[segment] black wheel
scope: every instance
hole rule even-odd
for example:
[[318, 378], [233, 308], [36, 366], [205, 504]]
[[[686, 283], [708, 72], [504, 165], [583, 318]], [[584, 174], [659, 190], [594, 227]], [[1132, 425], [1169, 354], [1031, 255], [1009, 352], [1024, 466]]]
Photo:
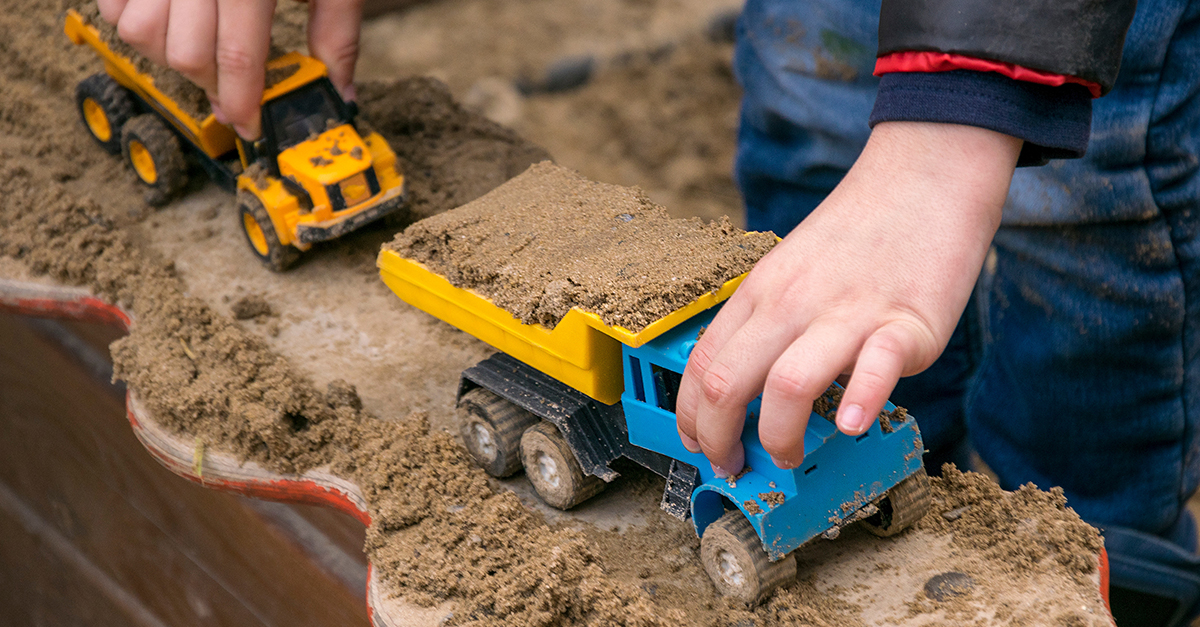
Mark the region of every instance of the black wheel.
[[565, 510], [569, 509], [602, 491], [606, 484], [602, 479], [584, 473], [565, 439], [552, 423], [542, 422], [524, 431], [520, 444], [521, 456], [528, 478], [543, 501], [555, 508]]
[[124, 124], [121, 135], [121, 147], [123, 156], [133, 169], [139, 180], [150, 188], [145, 197], [147, 203], [156, 206], [164, 204], [180, 191], [187, 182], [187, 166], [177, 137], [156, 114], [143, 114], [134, 117]]
[[484, 388], [475, 388], [464, 394], [458, 403], [460, 422], [460, 435], [466, 448], [476, 463], [492, 476], [501, 478], [510, 476], [522, 469], [520, 446], [522, 435], [526, 429], [538, 423], [539, 418]]
[[739, 510], [730, 510], [715, 522], [708, 526], [701, 539], [701, 561], [707, 573], [721, 595], [735, 598], [752, 607], [767, 599], [777, 588], [795, 579], [796, 565], [794, 554], [790, 554], [778, 561], [771, 562], [752, 525]]
[[244, 191], [238, 194], [239, 220], [251, 250], [261, 262], [274, 272], [284, 272], [299, 260], [301, 252], [293, 246], [281, 244], [276, 231], [268, 213], [260, 200], [252, 194]]
[[124, 124], [135, 115], [134, 102], [127, 89], [119, 84], [106, 73], [102, 72], [92, 75], [81, 81], [76, 87], [75, 100], [80, 117], [90, 134], [104, 150], [113, 155], [121, 154], [121, 131]]
[[930, 504], [930, 488], [929, 479], [923, 467], [915, 473], [893, 487], [879, 503], [879, 512], [863, 520], [862, 524], [870, 533], [882, 537], [888, 537], [898, 534], [922, 518], [928, 511]]

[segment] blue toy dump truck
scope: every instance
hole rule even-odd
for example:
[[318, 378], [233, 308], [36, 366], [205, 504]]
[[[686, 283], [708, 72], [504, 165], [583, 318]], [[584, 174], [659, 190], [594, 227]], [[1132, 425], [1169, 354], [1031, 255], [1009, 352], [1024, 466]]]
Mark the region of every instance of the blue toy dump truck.
[[718, 591], [754, 606], [796, 575], [794, 550], [819, 536], [834, 539], [842, 527], [859, 521], [877, 535], [895, 535], [923, 516], [929, 505], [928, 479], [922, 465], [922, 441], [914, 420], [890, 404], [870, 429], [855, 438], [838, 432], [832, 420], [841, 389], [834, 386], [816, 405], [807, 426], [804, 465], [791, 471], [776, 468], [757, 438], [758, 400], [750, 404], [742, 437], [747, 466], [735, 479], [716, 478], [704, 456], [687, 452], [678, 438], [674, 410], [681, 374], [699, 335], [744, 276], [635, 332], [606, 324], [595, 314], [572, 308], [553, 329], [523, 323], [479, 294], [455, 286], [420, 263], [385, 249], [378, 260], [384, 282], [404, 301], [498, 348], [498, 353], [463, 372], [458, 394], [462, 440], [475, 461], [494, 477], [506, 477], [523, 469], [544, 502], [566, 510], [593, 496], [618, 476], [609, 464], [622, 456], [666, 478], [662, 508], [684, 521], [690, 518], [701, 541], [701, 560]]

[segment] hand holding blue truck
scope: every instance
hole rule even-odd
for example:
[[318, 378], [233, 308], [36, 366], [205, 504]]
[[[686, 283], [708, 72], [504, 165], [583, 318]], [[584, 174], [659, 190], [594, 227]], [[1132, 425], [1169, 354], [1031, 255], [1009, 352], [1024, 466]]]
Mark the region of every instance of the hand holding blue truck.
[[523, 321], [479, 293], [456, 285], [424, 264], [385, 246], [377, 260], [383, 280], [402, 300], [493, 346], [499, 352], [463, 372], [457, 394], [463, 443], [475, 462], [493, 477], [507, 477], [524, 469], [539, 496], [550, 506], [568, 510], [596, 494], [619, 475], [609, 465], [622, 456], [666, 478], [661, 508], [683, 521], [690, 518], [701, 541], [701, 561], [719, 592], [753, 605], [765, 600], [776, 588], [796, 577], [795, 550], [819, 536], [835, 539], [843, 527], [858, 522], [877, 536], [895, 535], [923, 517], [929, 506], [928, 478], [922, 465], [923, 444], [914, 419], [891, 405], [867, 431], [856, 437], [839, 433], [832, 419], [841, 390], [835, 384], [817, 404], [806, 429], [804, 464], [788, 471], [775, 466], [757, 438], [758, 400], [749, 404], [742, 438], [747, 466], [734, 478], [717, 478], [703, 455], [688, 452], [679, 440], [674, 409], [681, 375], [700, 334], [746, 275], [739, 276], [636, 331], [607, 323], [598, 315], [573, 306], [552, 328]]

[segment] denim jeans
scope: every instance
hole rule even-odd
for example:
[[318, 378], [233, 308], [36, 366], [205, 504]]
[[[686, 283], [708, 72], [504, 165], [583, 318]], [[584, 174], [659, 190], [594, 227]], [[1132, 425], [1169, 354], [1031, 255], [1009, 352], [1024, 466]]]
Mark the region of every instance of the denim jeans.
[[[1115, 589], [1170, 597], [1163, 625], [1200, 612], [1200, 561], [1196, 557], [1196, 528], [1184, 505], [1200, 481], [1200, 41], [1200, 0], [1141, 0], [1127, 38], [1120, 75], [1112, 93], [1094, 103], [1092, 138], [1085, 158], [1016, 171], [1001, 224], [971, 302], [945, 354], [927, 372], [902, 380], [892, 400], [911, 409], [926, 436], [927, 465], [935, 470], [943, 460], [964, 464], [971, 446], [1010, 490], [1030, 480], [1041, 487], [1062, 486], [1071, 507], [1105, 533]], [[787, 233], [838, 184], [865, 144], [877, 80], [873, 76], [879, 0], [748, 0], [739, 24], [735, 68], [744, 90], [736, 178], [746, 200], [748, 228]]]

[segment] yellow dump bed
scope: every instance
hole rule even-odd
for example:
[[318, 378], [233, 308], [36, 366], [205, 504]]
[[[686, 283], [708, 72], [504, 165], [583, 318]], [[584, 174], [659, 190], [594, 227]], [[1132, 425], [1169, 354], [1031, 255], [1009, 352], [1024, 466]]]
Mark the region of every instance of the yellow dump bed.
[[210, 114], [203, 120], [197, 120], [187, 113], [172, 99], [155, 87], [153, 78], [139, 71], [131, 60], [113, 51], [102, 38], [98, 29], [86, 23], [81, 14], [72, 9], [68, 11], [64, 31], [71, 41], [77, 45], [87, 44], [94, 49], [104, 62], [107, 73], [121, 85], [131, 90], [161, 114], [189, 140], [209, 156], [215, 158], [234, 149], [236, 135], [229, 127], [220, 123]]
[[603, 403], [613, 404], [619, 401], [623, 386], [621, 359], [621, 344], [638, 347], [670, 330], [679, 324], [727, 299], [744, 279], [744, 274], [726, 282], [719, 290], [705, 294], [691, 303], [657, 320], [638, 332], [605, 324], [598, 315], [572, 308], [553, 329], [524, 323], [486, 298], [471, 291], [457, 287], [422, 264], [385, 249], [377, 259], [383, 281], [405, 302], [442, 320]]

